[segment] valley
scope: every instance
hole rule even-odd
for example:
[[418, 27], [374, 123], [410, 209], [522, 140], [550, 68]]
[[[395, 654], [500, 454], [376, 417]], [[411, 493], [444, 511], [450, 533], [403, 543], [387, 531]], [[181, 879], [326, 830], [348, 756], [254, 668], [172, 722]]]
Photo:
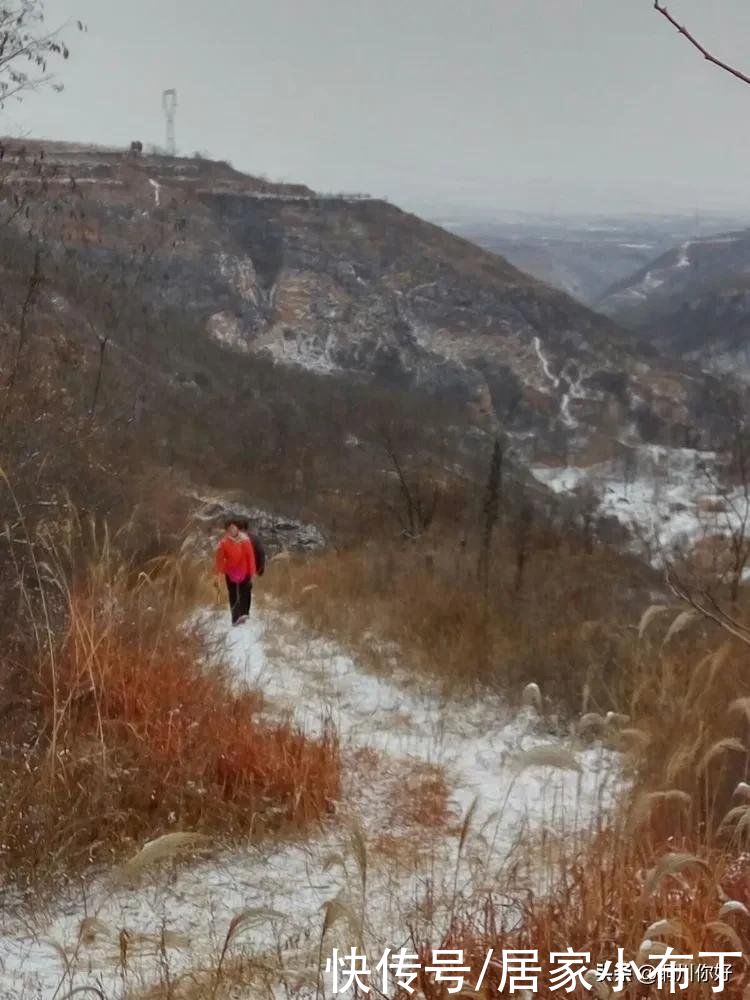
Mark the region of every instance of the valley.
[[750, 239], [745, 229], [683, 242], [624, 281], [614, 285], [600, 301], [599, 309], [631, 328], [638, 335], [671, 355], [694, 360], [705, 369], [747, 379], [746, 316], [745, 290], [749, 260]]
[[561, 290], [594, 309], [613, 287], [630, 279], [652, 261], [687, 240], [708, 238], [737, 226], [739, 220], [735, 216], [716, 214], [675, 215], [569, 216], [536, 216], [531, 213], [497, 213], [488, 207], [486, 217], [434, 219], [441, 225], [506, 258], [520, 269]]
[[[746, 602], [748, 497], [744, 384], [643, 336], [466, 239], [379, 200], [253, 178], [220, 161], [57, 143], [5, 141], [0, 177], [5, 223], [0, 240], [0, 273], [5, 291], [3, 485], [6, 648], [10, 651], [0, 707], [9, 721], [0, 775], [9, 806], [0, 833], [5, 915], [0, 930], [0, 995], [24, 999], [92, 994], [110, 1000], [204, 1000], [328, 996], [325, 957], [358, 943], [373, 963], [386, 948], [408, 946], [422, 959], [449, 943], [475, 958], [488, 946], [559, 948], [598, 941], [590, 976], [614, 939], [643, 960], [669, 936], [660, 923], [677, 885], [689, 887], [693, 918], [710, 945], [726, 898], [745, 908], [745, 890], [712, 854], [700, 817], [704, 775], [716, 775], [712, 819], [729, 823], [742, 772], [723, 764], [744, 745], [720, 711], [698, 726], [712, 700], [741, 701], [744, 630], [736, 615]], [[222, 518], [231, 511], [248, 518], [270, 549], [248, 623], [232, 630], [207, 580]], [[639, 289], [693, 268], [704, 241], [684, 241], [640, 279]], [[650, 874], [694, 852], [711, 880]], [[439, 979], [420, 980], [425, 1000], [444, 1000]], [[635, 912], [632, 881], [652, 886]], [[586, 253], [604, 258], [599, 232]]]
[[575, 4], [335, 3], [102, 4], [91, 0], [7, 0], [0, 16], [0, 1000], [442, 1000], [571, 996], [572, 1000], [750, 999], [750, 204], [744, 175], [750, 18], [735, 4]]
[[[137, 276], [137, 291], [154, 322], [181, 322], [240, 356], [249, 355], [314, 373], [426, 394], [460, 408], [469, 422], [490, 435], [502, 428], [525, 458], [607, 449], [614, 438], [705, 448], [727, 416], [722, 385], [687, 365], [634, 342], [626, 330], [471, 243], [378, 200], [314, 195], [302, 185], [277, 185], [247, 177], [216, 161], [140, 157], [56, 144], [35, 157], [33, 144], [16, 147], [8, 142], [3, 162], [8, 192], [23, 192], [34, 215], [34, 187], [52, 183], [53, 195], [66, 177], [72, 191], [44, 203], [51, 265], [58, 273], [47, 281], [59, 284], [54, 307], [58, 312], [100, 311], [86, 321], [101, 326], [102, 301], [81, 304], [67, 300], [83, 282], [103, 283], [107, 274], [126, 284]], [[128, 344], [112, 335], [113, 346], [130, 351]]]

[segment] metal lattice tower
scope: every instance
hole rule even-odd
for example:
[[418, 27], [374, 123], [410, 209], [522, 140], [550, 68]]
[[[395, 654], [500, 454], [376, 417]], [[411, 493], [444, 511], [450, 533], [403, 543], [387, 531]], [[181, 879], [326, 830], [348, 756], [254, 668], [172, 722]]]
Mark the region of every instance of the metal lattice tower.
[[163, 91], [162, 98], [162, 104], [166, 119], [166, 146], [167, 154], [171, 156], [176, 156], [175, 124], [175, 120], [177, 105], [177, 91], [174, 89], [168, 89]]

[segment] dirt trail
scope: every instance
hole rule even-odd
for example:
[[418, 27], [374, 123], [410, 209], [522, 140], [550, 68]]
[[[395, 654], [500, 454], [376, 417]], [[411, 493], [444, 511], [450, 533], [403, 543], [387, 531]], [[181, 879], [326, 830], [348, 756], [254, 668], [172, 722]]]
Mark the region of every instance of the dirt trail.
[[[262, 689], [272, 715], [293, 717], [311, 735], [332, 719], [340, 735], [344, 765], [344, 796], [323, 830], [302, 843], [225, 848], [192, 866], [154, 876], [139, 890], [115, 888], [104, 873], [92, 878], [84, 891], [72, 889], [51, 914], [36, 914], [24, 922], [6, 917], [0, 930], [0, 999], [61, 998], [71, 987], [97, 983], [111, 1000], [189, 969], [212, 967], [232, 916], [251, 907], [258, 910], [231, 952], [281, 954], [289, 976], [305, 978], [315, 968], [323, 905], [337, 896], [362, 917], [368, 948], [401, 947], [407, 924], [444, 929], [452, 899], [506, 878], [505, 862], [520, 840], [545, 830], [564, 840], [600, 821], [616, 794], [619, 780], [616, 757], [601, 747], [580, 748], [569, 745], [571, 770], [548, 766], [518, 767], [517, 754], [543, 743], [562, 748], [562, 741], [540, 735], [533, 715], [512, 716], [501, 701], [487, 700], [470, 704], [446, 704], [419, 688], [425, 684], [399, 666], [393, 649], [393, 673], [388, 679], [368, 673], [331, 641], [311, 634], [294, 616], [266, 606], [241, 628], [229, 630], [224, 614], [206, 611], [201, 617], [215, 655], [230, 663], [239, 681]], [[478, 804], [460, 865], [456, 866], [458, 833], [463, 816], [478, 795]], [[365, 894], [358, 852], [351, 830], [361, 829], [368, 850]], [[128, 969], [120, 968], [119, 934], [126, 927], [130, 937]], [[81, 919], [95, 917], [93, 943], [80, 941]], [[165, 928], [167, 946], [163, 954], [159, 942]], [[449, 798], [447, 811], [441, 792], [446, 785]], [[63, 987], [63, 951], [68, 970]]]

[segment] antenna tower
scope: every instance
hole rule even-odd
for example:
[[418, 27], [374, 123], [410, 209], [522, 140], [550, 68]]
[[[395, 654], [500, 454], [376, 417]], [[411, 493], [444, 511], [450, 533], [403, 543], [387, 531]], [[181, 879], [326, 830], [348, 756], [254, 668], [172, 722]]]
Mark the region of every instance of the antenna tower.
[[166, 120], [166, 146], [167, 154], [171, 156], [176, 156], [175, 124], [175, 120], [177, 105], [177, 91], [174, 89], [168, 89], [163, 91], [162, 98], [162, 104]]

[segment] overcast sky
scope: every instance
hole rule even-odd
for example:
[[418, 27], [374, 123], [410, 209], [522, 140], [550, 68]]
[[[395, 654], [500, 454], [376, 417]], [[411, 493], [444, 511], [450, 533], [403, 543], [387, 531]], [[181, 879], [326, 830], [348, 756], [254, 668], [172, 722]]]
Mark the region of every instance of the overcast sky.
[[[34, 95], [5, 109], [3, 131], [111, 144], [163, 142], [162, 89], [178, 89], [177, 144], [181, 153], [204, 150], [247, 171], [306, 183], [321, 190], [359, 190], [386, 196], [410, 209], [445, 213], [462, 209], [559, 211], [750, 210], [750, 88], [709, 65], [653, 10], [652, 0], [212, 0], [48, 0], [49, 24], [75, 17], [87, 22], [87, 35], [70, 34], [72, 57], [60, 70], [65, 92]], [[750, 2], [746, 0], [671, 0], [670, 7], [715, 53], [750, 70]]]

